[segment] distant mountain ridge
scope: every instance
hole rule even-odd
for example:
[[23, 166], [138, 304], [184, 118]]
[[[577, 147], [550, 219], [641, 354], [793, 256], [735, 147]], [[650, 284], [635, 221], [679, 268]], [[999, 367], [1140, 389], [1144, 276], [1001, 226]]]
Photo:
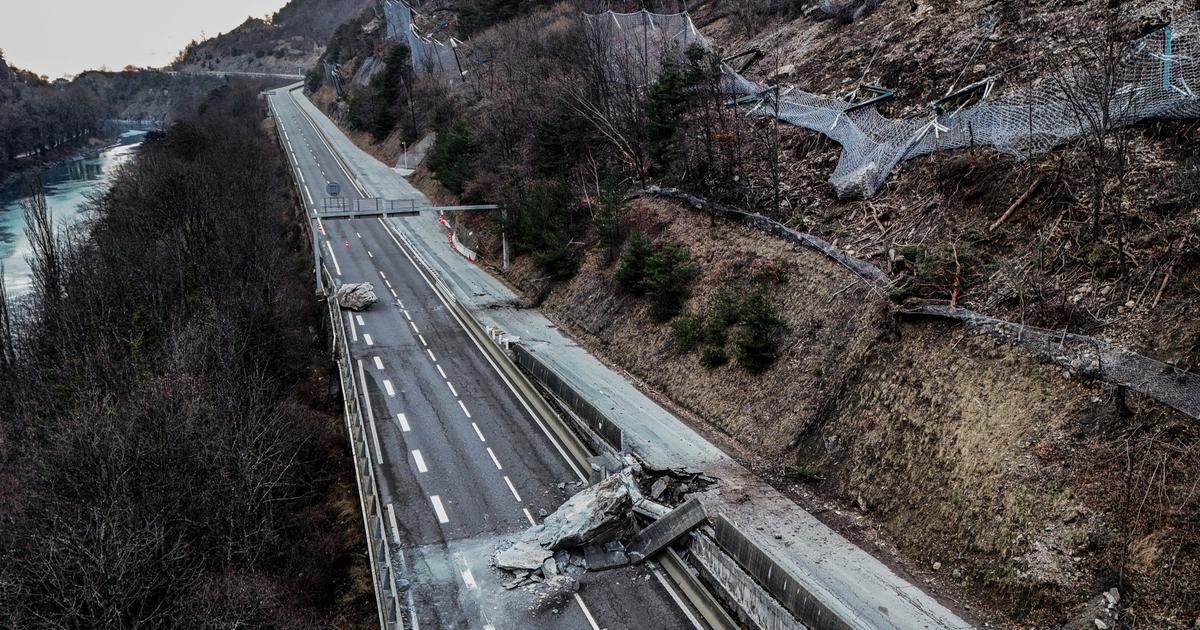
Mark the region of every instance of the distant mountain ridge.
[[233, 30], [202, 41], [194, 41], [184, 48], [170, 67], [177, 70], [207, 70], [294, 73], [306, 71], [320, 57], [328, 40], [338, 26], [356, 16], [374, 4], [375, 0], [291, 0], [269, 18], [250, 17]]

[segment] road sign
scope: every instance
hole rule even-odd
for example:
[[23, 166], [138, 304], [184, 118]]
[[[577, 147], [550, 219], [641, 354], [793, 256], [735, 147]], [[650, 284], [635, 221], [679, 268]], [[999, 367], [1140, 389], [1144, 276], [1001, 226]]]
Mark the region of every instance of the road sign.
[[337, 197], [340, 193], [340, 184], [336, 182], [327, 182], [327, 194], [332, 197]]

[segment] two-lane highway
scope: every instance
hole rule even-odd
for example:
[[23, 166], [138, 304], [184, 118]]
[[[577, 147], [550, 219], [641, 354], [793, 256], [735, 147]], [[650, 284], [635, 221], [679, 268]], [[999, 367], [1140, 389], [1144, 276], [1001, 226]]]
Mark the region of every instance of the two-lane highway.
[[[528, 590], [502, 588], [502, 575], [489, 565], [497, 546], [553, 510], [583, 485], [583, 474], [463, 328], [385, 222], [378, 219], [338, 219], [320, 223], [322, 253], [337, 282], [372, 282], [381, 301], [365, 313], [345, 314], [355, 375], [360, 381], [372, 459], [389, 522], [389, 536], [401, 576], [412, 582], [410, 625], [419, 628], [692, 628], [697, 622], [654, 563], [582, 576], [580, 591], [544, 601]], [[282, 90], [268, 96], [306, 207], [315, 213], [330, 182], [339, 183], [343, 196], [360, 197], [357, 187], [295, 100], [301, 94]], [[429, 215], [408, 220], [434, 220]]]

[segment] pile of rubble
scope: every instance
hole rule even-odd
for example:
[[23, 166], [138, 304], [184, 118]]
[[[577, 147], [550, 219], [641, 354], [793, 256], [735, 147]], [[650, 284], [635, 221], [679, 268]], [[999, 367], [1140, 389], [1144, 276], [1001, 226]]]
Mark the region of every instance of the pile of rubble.
[[[498, 551], [494, 558], [494, 566], [514, 573], [514, 577], [504, 584], [509, 589], [531, 585], [540, 599], [548, 603], [578, 588], [577, 576], [587, 570], [603, 570], [640, 562], [706, 521], [704, 510], [698, 499], [692, 498], [673, 509], [644, 495], [635, 476], [640, 469], [629, 467], [583, 490], [565, 502], [541, 524], [530, 527], [508, 546]], [[675, 483], [661, 476], [648, 484], [655, 497], [681, 497], [677, 489], [699, 486]], [[655, 522], [640, 529], [636, 514], [653, 515]]]

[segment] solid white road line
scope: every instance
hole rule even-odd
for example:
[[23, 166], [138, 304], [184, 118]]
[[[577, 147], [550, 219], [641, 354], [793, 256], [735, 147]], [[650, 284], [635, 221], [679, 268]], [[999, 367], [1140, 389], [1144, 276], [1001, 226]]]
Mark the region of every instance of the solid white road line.
[[331, 244], [329, 240], [326, 241], [327, 248], [333, 261], [337, 275], [342, 276], [341, 271], [333, 249]]
[[448, 378], [446, 374], [442, 368], [440, 364], [436, 366], [439, 372], [444, 379]]
[[502, 470], [502, 467], [496, 456], [490, 447], [486, 448], [488, 453], [495, 465], [498, 470]]
[[527, 508], [521, 508], [524, 514], [531, 525], [535, 525], [537, 524], [535, 520]]
[[379, 356], [375, 356], [374, 361], [376, 368], [381, 371], [385, 369], [384, 365], [381, 358]]
[[[388, 519], [394, 542], [398, 547], [400, 544], [400, 537], [395, 514], [394, 506], [390, 503], [387, 505]], [[413, 600], [412, 589], [410, 589], [407, 594], [408, 608], [410, 612], [412, 630], [419, 630], [416, 611]], [[401, 571], [406, 573], [406, 569], [402, 550], [397, 550], [395, 557], [399, 560]]]
[[429, 471], [426, 466], [420, 451], [416, 449], [411, 451], [417, 468], [420, 473], [425, 473]]
[[464, 401], [458, 400], [460, 407], [466, 416], [467, 418], [471, 418], [471, 415], [469, 411], [463, 402]]
[[397, 419], [401, 429], [404, 432], [408, 432], [411, 430], [406, 417], [404, 413], [397, 414]]
[[440, 524], [445, 524], [449, 522], [447, 514], [438, 495], [431, 495], [430, 499]]
[[579, 604], [587, 619], [591, 626], [592, 630], [600, 630], [600, 628], [582, 599], [578, 593], [574, 593], [574, 597]]
[[433, 350], [427, 349], [426, 351], [432, 361], [436, 362], [437, 360], [432, 351]]
[[393, 542], [398, 545], [400, 542], [400, 537], [393, 504], [389, 503], [387, 504], [388, 518], [393, 539]]
[[684, 603], [674, 587], [669, 583], [656, 564], [651, 561], [652, 572], [664, 588], [669, 594], [678, 607], [690, 621], [696, 630], [703, 630], [704, 626], [702, 626], [700, 622], [693, 614], [689, 607]]
[[363, 339], [368, 346], [370, 346], [374, 345], [373, 339], [372, 339], [371, 335], [363, 333]]
[[361, 392], [364, 400], [366, 410], [373, 443], [376, 451], [377, 464], [382, 466], [383, 462], [382, 453], [379, 441], [366, 381], [363, 366], [363, 361], [360, 359], [357, 361], [362, 388]]
[[457, 398], [459, 396], [456, 390], [451, 382], [447, 381], [445, 381], [453, 395]]
[[365, 324], [363, 319], [361, 315], [356, 315], [355, 318], [359, 326], [365, 326]]
[[477, 434], [481, 442], [486, 442], [486, 439], [479, 428], [476, 423], [472, 422], [472, 426]]
[[522, 500], [515, 487], [511, 481], [508, 476], [504, 476], [504, 480], [508, 486], [510, 490], [517, 502], [521, 502]]
[[[517, 390], [514, 384], [505, 377], [499, 367], [478, 342], [472, 336], [471, 341], [483, 357], [501, 377], [505, 384], [517, 397], [521, 404], [562, 458], [581, 481], [586, 481], [587, 477], [554, 436]], [[417, 271], [442, 303], [449, 309], [450, 305], [437, 289], [428, 274], [421, 267], [401, 242], [396, 232], [382, 217], [378, 220], [395, 244]], [[463, 329], [467, 330], [466, 324], [455, 315], [455, 319]]]
[[349, 320], [352, 337], [352, 341], [358, 341], [357, 329], [355, 325], [354, 319], [347, 314], [347, 319]]
[[393, 386], [390, 380], [384, 378], [383, 384], [387, 393], [389, 397], [395, 397], [395, 391]]

